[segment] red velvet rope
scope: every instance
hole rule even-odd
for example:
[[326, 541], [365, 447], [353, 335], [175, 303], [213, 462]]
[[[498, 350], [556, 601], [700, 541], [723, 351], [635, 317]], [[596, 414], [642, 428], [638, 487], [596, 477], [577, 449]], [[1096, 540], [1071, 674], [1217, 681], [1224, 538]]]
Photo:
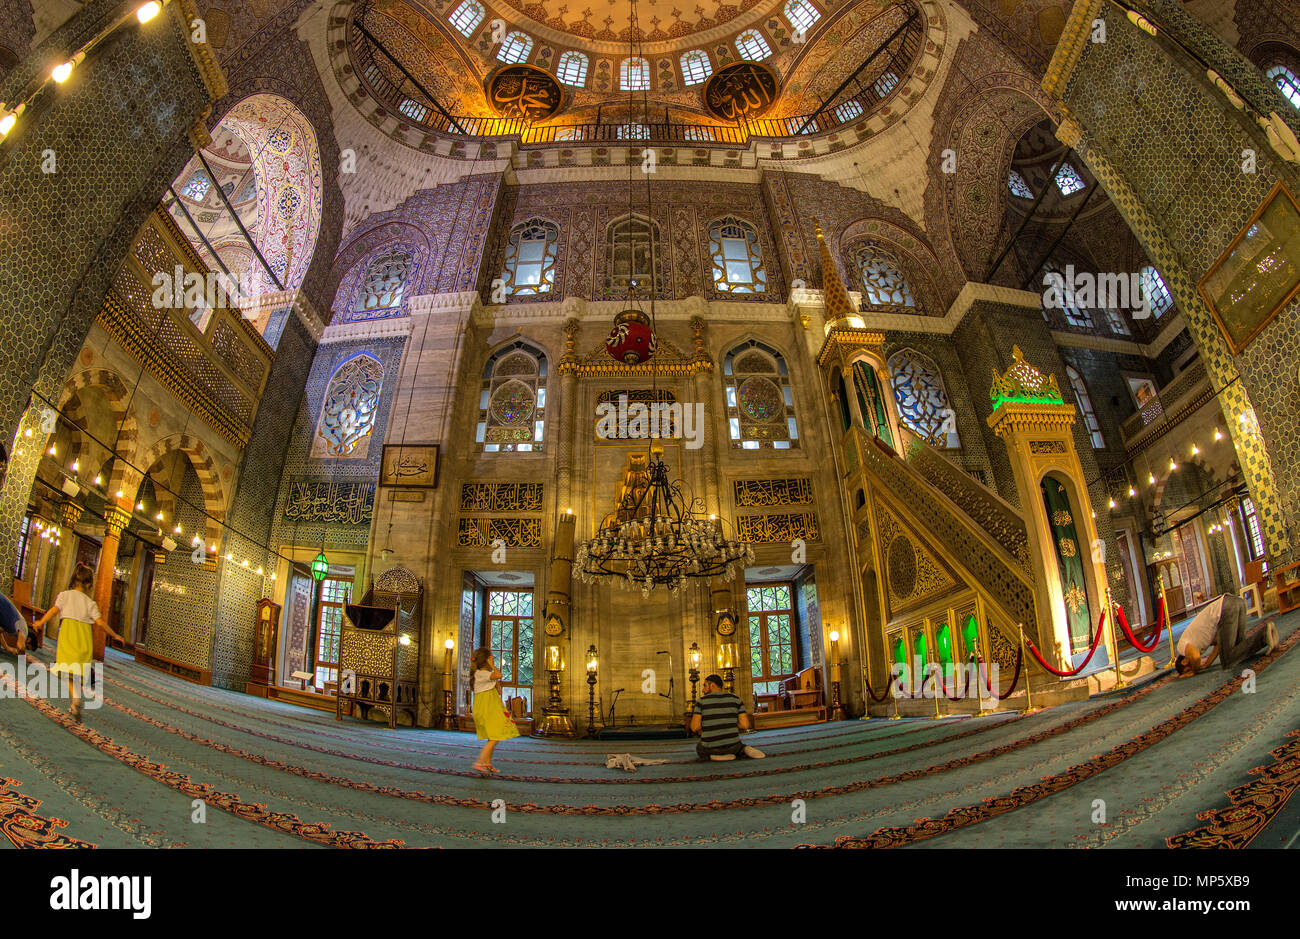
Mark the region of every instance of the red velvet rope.
[[[1000, 693], [994, 690], [988, 683], [988, 671], [984, 669], [984, 683], [991, 696], [1000, 701], [1010, 696], [1014, 691], [1018, 683], [1021, 674], [1023, 661], [1023, 648], [1018, 648], [1016, 663], [1011, 684], [1005, 693]], [[977, 658], [977, 665], [983, 666], [983, 663]]]
[[1026, 638], [1025, 642], [1032, 653], [1042, 667], [1052, 674], [1058, 677], [1071, 677], [1078, 674], [1087, 666], [1098, 647], [1101, 637], [1106, 614], [1104, 609], [1099, 618], [1098, 627], [1087, 656], [1080, 665], [1069, 671], [1058, 670], [1045, 661], [1032, 642]]
[[1165, 624], [1165, 612], [1162, 598], [1157, 598], [1157, 621], [1154, 627], [1154, 637], [1150, 639], [1149, 644], [1144, 644], [1140, 642], [1131, 630], [1121, 605], [1116, 604], [1116, 613], [1119, 624], [1129, 642], [1142, 653], [1149, 653], [1155, 649], [1159, 641], [1160, 635]]
[[872, 691], [869, 680], [869, 675], [864, 668], [864, 680], [866, 687], [867, 693], [872, 702], [877, 703], [882, 703], [888, 698], [889, 694], [888, 686], [884, 693], [878, 697]]

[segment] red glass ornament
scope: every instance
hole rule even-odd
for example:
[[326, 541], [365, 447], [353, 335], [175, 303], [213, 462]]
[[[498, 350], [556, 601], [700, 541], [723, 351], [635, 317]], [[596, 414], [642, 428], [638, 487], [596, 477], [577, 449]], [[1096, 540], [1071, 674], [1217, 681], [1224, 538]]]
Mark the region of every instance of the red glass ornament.
[[628, 365], [635, 365], [645, 362], [653, 356], [656, 346], [656, 338], [651, 328], [649, 318], [640, 310], [625, 310], [616, 316], [613, 328], [606, 341], [606, 351], [615, 359]]

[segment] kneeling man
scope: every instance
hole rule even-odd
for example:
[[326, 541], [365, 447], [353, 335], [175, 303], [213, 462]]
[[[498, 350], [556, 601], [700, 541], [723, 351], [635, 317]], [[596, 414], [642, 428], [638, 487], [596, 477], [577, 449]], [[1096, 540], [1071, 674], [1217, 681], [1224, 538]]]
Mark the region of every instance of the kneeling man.
[[1175, 669], [1179, 676], [1188, 677], [1209, 666], [1217, 656], [1223, 669], [1232, 668], [1250, 655], [1263, 651], [1271, 652], [1278, 646], [1278, 636], [1275, 623], [1271, 620], [1246, 632], [1246, 602], [1239, 597], [1223, 594], [1203, 608], [1185, 628], [1178, 642], [1178, 655], [1175, 661]]
[[704, 679], [702, 695], [697, 699], [691, 721], [691, 732], [699, 734], [701, 739], [696, 748], [700, 760], [727, 761], [734, 760], [737, 755], [752, 758], [763, 758], [765, 754], [753, 747], [744, 745], [738, 731], [749, 728], [749, 718], [739, 697], [725, 690], [723, 679], [714, 673]]

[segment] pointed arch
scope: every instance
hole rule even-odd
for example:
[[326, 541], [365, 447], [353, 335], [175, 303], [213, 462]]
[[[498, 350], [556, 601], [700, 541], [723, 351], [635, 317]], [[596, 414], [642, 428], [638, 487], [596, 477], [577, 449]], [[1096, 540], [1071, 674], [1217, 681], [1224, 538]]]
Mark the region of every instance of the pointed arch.
[[900, 423], [915, 431], [927, 444], [946, 449], [958, 449], [961, 445], [956, 426], [956, 417], [946, 390], [941, 370], [931, 358], [911, 348], [905, 348], [892, 355], [888, 361], [890, 381]]
[[134, 462], [139, 440], [139, 431], [131, 394], [122, 377], [112, 370], [101, 368], [89, 368], [76, 373], [68, 379], [61, 392], [59, 406], [69, 422], [78, 428], [70, 455], [71, 461], [81, 462], [98, 446], [91, 441], [85, 432], [88, 428], [82, 392], [92, 390], [102, 393], [107, 402], [114, 421], [114, 438], [104, 441], [118, 453], [107, 452], [106, 457], [114, 462], [110, 476], [118, 476], [125, 468], [125, 463]]
[[170, 453], [179, 451], [185, 454], [198, 479], [204, 500], [203, 510], [206, 514], [204, 536], [208, 545], [219, 544], [222, 526], [226, 516], [227, 504], [219, 474], [205, 443], [192, 435], [182, 433], [167, 436], [158, 440], [134, 462], [136, 468], [124, 468], [120, 477], [116, 468], [109, 489], [110, 497], [116, 498], [116, 491], [124, 492], [121, 502], [133, 505], [137, 501], [146, 476], [154, 466]]
[[722, 370], [730, 441], [732, 446], [739, 449], [791, 449], [799, 446], [799, 435], [788, 365], [784, 356], [780, 351], [758, 339], [746, 339], [733, 344], [722, 356]]
[[485, 452], [534, 452], [543, 450], [548, 371], [548, 357], [539, 347], [524, 339], [516, 339], [500, 347], [488, 356], [482, 375], [479, 418], [476, 430], [476, 445]]
[[370, 352], [358, 351], [339, 362], [327, 382], [313, 436], [311, 454], [313, 458], [362, 459], [366, 457], [378, 414], [384, 374], [383, 364]]

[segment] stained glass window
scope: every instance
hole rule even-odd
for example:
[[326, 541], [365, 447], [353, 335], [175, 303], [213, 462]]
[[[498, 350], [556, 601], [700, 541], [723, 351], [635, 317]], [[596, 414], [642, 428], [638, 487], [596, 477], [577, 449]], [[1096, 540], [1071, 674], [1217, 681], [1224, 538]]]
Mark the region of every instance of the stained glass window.
[[1064, 162], [1060, 167], [1055, 178], [1056, 185], [1063, 196], [1069, 196], [1080, 191], [1087, 186], [1075, 168], [1068, 162]]
[[479, 23], [483, 20], [485, 13], [483, 6], [475, 0], [465, 0], [450, 14], [449, 21], [463, 36], [470, 37]]
[[796, 30], [805, 32], [815, 24], [822, 14], [807, 0], [789, 0], [784, 9], [785, 16]]
[[588, 68], [588, 59], [583, 53], [572, 51], [566, 51], [559, 59], [557, 70], [557, 78], [563, 84], [575, 87], [584, 87]]
[[902, 312], [915, 312], [917, 306], [911, 286], [901, 272], [897, 263], [892, 257], [877, 245], [868, 244], [859, 248], [854, 254], [863, 292], [864, 305], [876, 310], [898, 310]]
[[746, 589], [750, 661], [750, 668], [754, 694], [779, 693], [782, 682], [798, 671], [797, 646], [795, 639], [793, 602], [793, 585], [789, 583], [749, 584]]
[[658, 226], [643, 217], [632, 215], [611, 222], [607, 230], [608, 256], [608, 275], [610, 287], [626, 287], [635, 282], [643, 291], [647, 290], [653, 273], [655, 284], [659, 283], [661, 275], [661, 255]]
[[499, 61], [509, 64], [521, 63], [526, 61], [531, 52], [534, 42], [530, 36], [517, 31], [507, 34], [496, 56]]
[[764, 447], [787, 449], [798, 446], [798, 431], [787, 364], [779, 352], [756, 340], [751, 340], [731, 349], [723, 359], [723, 374], [730, 440], [734, 448], [757, 449]]
[[729, 216], [711, 223], [708, 232], [710, 253], [713, 263], [713, 275], [716, 289], [722, 292], [735, 293], [762, 293], [767, 291], [767, 278], [763, 265], [757, 230], [747, 222]]
[[350, 320], [379, 317], [364, 314], [383, 314], [383, 311], [394, 311], [400, 308], [403, 298], [405, 285], [412, 270], [412, 253], [408, 250], [394, 250], [383, 253], [372, 261], [357, 296]]
[[816, 118], [810, 118], [806, 116], [791, 117], [786, 119], [786, 125], [788, 133], [792, 134], [808, 134], [816, 132], [819, 128]]
[[1008, 179], [1008, 186], [1013, 195], [1021, 198], [1030, 199], [1034, 199], [1034, 193], [1022, 174], [1013, 169], [1009, 172]]
[[499, 350], [489, 358], [484, 370], [480, 396], [480, 415], [475, 440], [487, 452], [513, 451], [518, 453], [542, 450], [544, 433], [547, 363], [543, 354], [521, 340]]
[[682, 138], [687, 141], [712, 141], [716, 139], [713, 130], [707, 127], [687, 127]]
[[847, 122], [860, 116], [865, 112], [862, 106], [857, 100], [849, 100], [835, 108], [833, 112], [837, 120], [843, 123]]
[[647, 60], [635, 57], [622, 60], [620, 68], [620, 90], [648, 90], [650, 86], [650, 72]]
[[1173, 307], [1173, 299], [1163, 278], [1153, 266], [1147, 265], [1142, 268], [1140, 272], [1141, 285], [1144, 297], [1148, 298], [1152, 314], [1157, 319]]
[[384, 370], [379, 361], [365, 353], [358, 353], [338, 367], [328, 384], [317, 432], [315, 447], [323, 447], [325, 456], [359, 458], [366, 456], [368, 439], [374, 428], [379, 404]]
[[527, 711], [531, 712], [534, 640], [534, 592], [488, 589], [487, 594], [485, 629], [483, 645], [491, 649], [494, 660], [502, 675], [500, 681], [502, 698], [523, 697], [527, 703]]
[[872, 85], [872, 89], [879, 98], [884, 98], [898, 86], [899, 82], [899, 76], [892, 71], [883, 73]]
[[1293, 106], [1300, 108], [1300, 80], [1292, 69], [1284, 65], [1277, 65], [1265, 71], [1265, 76], [1277, 87]]
[[758, 30], [750, 29], [743, 32], [736, 38], [735, 45], [742, 59], [752, 61], [760, 61], [771, 55], [770, 47]]
[[582, 128], [574, 126], [568, 126], [560, 129], [555, 132], [554, 141], [576, 141], [585, 139], [585, 135]]
[[649, 128], [643, 124], [621, 124], [616, 129], [616, 139], [639, 140], [648, 140], [650, 137]]
[[1124, 318], [1123, 314], [1116, 310], [1108, 309], [1104, 312], [1106, 313], [1107, 321], [1113, 334], [1124, 336], [1130, 336], [1131, 332]]
[[939, 369], [929, 358], [911, 349], [905, 349], [891, 357], [888, 363], [892, 388], [900, 420], [932, 446], [955, 450], [960, 447], [955, 418]]
[[1092, 445], [1094, 449], [1105, 449], [1105, 443], [1089, 394], [1081, 376], [1073, 367], [1067, 366], [1067, 376], [1074, 391], [1079, 409], [1083, 415], [1090, 435]]
[[691, 50], [682, 55], [680, 61], [684, 84], [688, 86], [697, 84], [707, 79], [712, 73], [711, 61], [706, 53], [701, 50]]
[[205, 172], [199, 171], [192, 175], [180, 193], [187, 198], [197, 202], [202, 201], [210, 189], [211, 181]]
[[1069, 325], [1082, 328], [1092, 328], [1094, 323], [1090, 313], [1082, 308], [1076, 301], [1075, 286], [1071, 278], [1067, 277], [1067, 272], [1054, 262], [1049, 262], [1043, 266], [1044, 286], [1044, 307], [1050, 292], [1060, 296], [1060, 305], [1050, 307], [1061, 309]]
[[535, 295], [551, 292], [553, 285], [559, 229], [554, 223], [538, 218], [532, 218], [513, 228], [508, 239], [503, 278], [509, 295]]

